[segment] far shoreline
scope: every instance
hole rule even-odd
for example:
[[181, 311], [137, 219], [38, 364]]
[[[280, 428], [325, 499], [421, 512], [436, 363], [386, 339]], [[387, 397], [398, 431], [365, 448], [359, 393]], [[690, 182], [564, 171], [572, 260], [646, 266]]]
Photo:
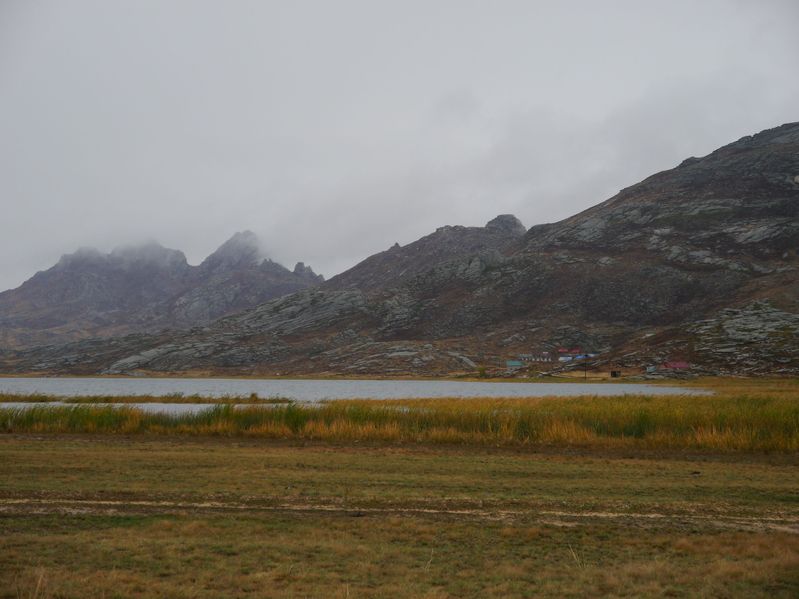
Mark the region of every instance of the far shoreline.
[[565, 374], [556, 374], [541, 376], [519, 377], [512, 376], [502, 377], [483, 377], [468, 375], [450, 374], [437, 376], [433, 375], [379, 375], [297, 374], [275, 375], [257, 375], [198, 372], [183, 373], [175, 372], [149, 372], [137, 374], [61, 374], [28, 372], [26, 373], [0, 373], [0, 379], [114, 379], [127, 380], [148, 379], [207, 380], [310, 381], [413, 381], [434, 382], [439, 381], [481, 383], [525, 383], [532, 384], [536, 383], [649, 384], [693, 383], [699, 380], [714, 380], [735, 379], [746, 380], [789, 379], [797, 377], [774, 375], [755, 376], [749, 377], [727, 375], [711, 376], [694, 374], [671, 376], [667, 375], [652, 377], [641, 374], [627, 374], [615, 379], [606, 374], [584, 377]]

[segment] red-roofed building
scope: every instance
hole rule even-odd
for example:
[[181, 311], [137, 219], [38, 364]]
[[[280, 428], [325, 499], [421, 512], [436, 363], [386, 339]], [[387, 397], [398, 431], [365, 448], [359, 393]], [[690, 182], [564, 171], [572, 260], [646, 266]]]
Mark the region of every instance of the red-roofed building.
[[679, 370], [686, 369], [690, 368], [690, 363], [683, 361], [670, 361], [662, 364], [660, 369]]

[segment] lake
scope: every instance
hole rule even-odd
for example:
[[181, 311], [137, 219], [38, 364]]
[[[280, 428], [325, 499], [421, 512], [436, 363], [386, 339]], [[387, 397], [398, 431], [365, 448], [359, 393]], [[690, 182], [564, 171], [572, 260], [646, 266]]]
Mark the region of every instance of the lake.
[[522, 383], [413, 380], [321, 380], [190, 378], [87, 378], [0, 378], [0, 393], [13, 394], [43, 394], [58, 397], [83, 396], [167, 396], [177, 394], [207, 397], [247, 397], [254, 393], [262, 398], [283, 397], [302, 402], [343, 399], [387, 399], [453, 397], [526, 397], [591, 395], [604, 396], [634, 394], [667, 395], [702, 395], [710, 393], [702, 390], [642, 384], [596, 383]]

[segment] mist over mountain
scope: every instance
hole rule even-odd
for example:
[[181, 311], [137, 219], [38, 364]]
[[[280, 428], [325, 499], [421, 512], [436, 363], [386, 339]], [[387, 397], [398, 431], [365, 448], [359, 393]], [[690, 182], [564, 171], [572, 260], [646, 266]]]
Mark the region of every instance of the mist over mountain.
[[320, 284], [323, 278], [301, 263], [292, 271], [263, 256], [258, 238], [250, 231], [237, 233], [197, 266], [190, 266], [181, 251], [166, 248], [155, 242], [118, 247], [106, 255], [93, 248], [81, 248], [71, 254], [64, 255], [52, 268], [37, 273], [18, 288], [0, 293], [0, 347], [18, 347], [64, 342], [83, 338], [198, 326], [225, 315], [251, 307], [275, 297]]
[[[65, 346], [5, 353], [4, 367], [21, 371], [130, 373], [138, 371], [251, 373], [429, 374], [473, 371], [481, 365], [495, 366], [517, 356], [556, 352], [559, 347], [577, 347], [598, 355], [597, 362], [646, 366], [678, 359], [715, 372], [799, 373], [799, 123], [791, 123], [734, 141], [702, 158], [688, 158], [676, 168], [653, 175], [590, 209], [556, 223], [524, 228], [515, 217], [503, 214], [482, 227], [445, 226], [409, 245], [390, 247], [327, 282], [273, 300], [190, 331], [123, 337], [110, 342], [89, 341]], [[156, 257], [154, 274], [175, 269], [177, 279], [185, 269], [180, 259], [147, 249]], [[88, 253], [89, 264], [112, 259]], [[250, 270], [254, 259], [243, 258]], [[256, 269], [272, 268], [264, 261]]]
[[689, 155], [702, 155], [743, 135], [797, 119], [799, 78], [793, 76], [799, 51], [799, 4], [794, 0], [747, 2], [739, 0], [598, 3], [506, 0], [500, 4], [451, 0], [374, 3], [363, 0], [299, 3], [186, 0], [136, 2], [134, 7], [98, 0], [6, 0], [0, 3], [0, 292], [15, 287], [83, 244], [109, 251], [118, 245], [151, 238], [183, 251], [191, 264], [198, 264], [233, 232], [250, 227], [265, 241], [266, 256], [289, 267], [300, 258], [330, 278], [398, 241], [403, 247], [444, 225], [480, 226], [498, 214], [513, 213], [528, 226], [569, 217], [654, 172], [673, 167]]

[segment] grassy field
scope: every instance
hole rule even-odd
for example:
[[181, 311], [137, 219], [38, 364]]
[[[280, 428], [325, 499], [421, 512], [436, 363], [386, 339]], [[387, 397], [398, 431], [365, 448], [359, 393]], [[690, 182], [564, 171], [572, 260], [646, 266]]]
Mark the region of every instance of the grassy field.
[[0, 598], [113, 597], [518, 597], [605, 596], [796, 597], [799, 593], [799, 384], [787, 381], [702, 381], [716, 396], [484, 400], [348, 401], [313, 408], [281, 404], [236, 410], [224, 405], [200, 416], [174, 418], [81, 404], [56, 410], [35, 406], [31, 412], [0, 411]]
[[799, 590], [799, 494], [796, 456], [694, 456], [672, 453], [644, 458], [618, 453], [533, 453], [481, 448], [298, 446], [241, 439], [79, 435], [57, 436], [3, 435], [0, 444], [0, 597], [205, 597], [238, 596], [332, 597], [686, 596], [793, 597]]

